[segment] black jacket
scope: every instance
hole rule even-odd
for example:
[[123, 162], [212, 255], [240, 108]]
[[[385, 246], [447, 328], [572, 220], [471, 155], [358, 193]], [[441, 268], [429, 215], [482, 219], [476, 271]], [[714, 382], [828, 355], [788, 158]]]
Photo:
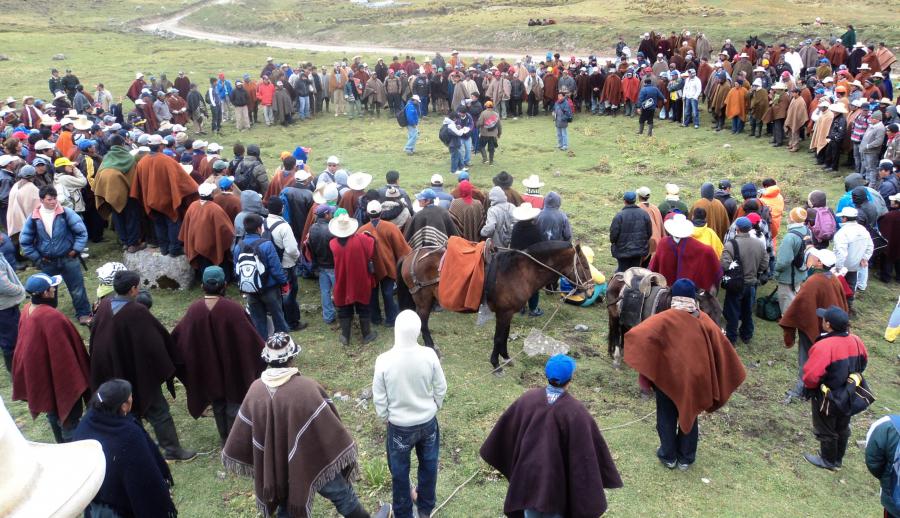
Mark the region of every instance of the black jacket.
[[510, 248], [521, 250], [525, 250], [532, 245], [544, 241], [544, 237], [534, 219], [516, 222], [511, 231]]
[[239, 107], [247, 106], [249, 102], [249, 96], [247, 91], [243, 88], [235, 88], [232, 92], [230, 98], [231, 102], [234, 106]]
[[725, 191], [721, 189], [715, 190], [714, 198], [720, 201], [724, 206], [728, 215], [729, 220], [733, 221], [738, 206], [737, 202], [730, 193]]
[[652, 224], [649, 215], [638, 206], [633, 204], [624, 206], [613, 218], [610, 228], [611, 251], [614, 258], [622, 258], [645, 257], [649, 252], [649, 240], [652, 235]]
[[309, 233], [308, 245], [314, 264], [320, 268], [330, 269], [334, 269], [334, 259], [330, 247], [330, 242], [333, 237], [328, 228], [328, 222], [322, 219], [318, 219], [310, 228]]
[[838, 113], [834, 116], [827, 138], [831, 139], [832, 143], [840, 144], [846, 134], [847, 128], [846, 119], [843, 114]]

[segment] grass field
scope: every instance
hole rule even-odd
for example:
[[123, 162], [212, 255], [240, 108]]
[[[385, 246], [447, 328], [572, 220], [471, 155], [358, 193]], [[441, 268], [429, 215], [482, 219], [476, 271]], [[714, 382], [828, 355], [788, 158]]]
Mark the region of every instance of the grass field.
[[[737, 347], [748, 370], [747, 380], [723, 410], [701, 418], [701, 440], [697, 464], [686, 473], [665, 471], [654, 458], [657, 440], [653, 418], [604, 433], [625, 481], [625, 488], [610, 493], [610, 516], [769, 517], [841, 516], [852, 501], [856, 516], [880, 516], [877, 482], [866, 472], [861, 451], [852, 446], [838, 475], [811, 468], [800, 455], [815, 448], [807, 405], [782, 406], [781, 399], [796, 373], [796, 352], [782, 347], [780, 327], [759, 321], [753, 345]], [[476, 163], [471, 172], [475, 185], [487, 190], [492, 175], [507, 169], [518, 181], [535, 172], [562, 197], [577, 239], [594, 247], [601, 271], [613, 271], [606, 232], [624, 191], [647, 184], [658, 202], [665, 182], [679, 183], [688, 203], [696, 199], [702, 181], [729, 178], [736, 184], [772, 176], [781, 184], [789, 207], [800, 203], [812, 188], [826, 189], [833, 206], [843, 182], [813, 166], [808, 155], [771, 149], [766, 140], [712, 133], [705, 118], [702, 130], [677, 129], [663, 122], [653, 138], [636, 138], [636, 119], [578, 117], [570, 129], [571, 153], [556, 152], [554, 130], [548, 117], [506, 122], [494, 168]], [[142, 15], [126, 2], [107, 15], [92, 14], [88, 22], [57, 14], [49, 31], [30, 10], [0, 32], [0, 47], [11, 60], [0, 64], [0, 94], [20, 97], [27, 92], [46, 96], [46, 79], [50, 66], [70, 66], [86, 85], [102, 80], [117, 95], [122, 94], [138, 69], [146, 74], [184, 70], [198, 83], [220, 70], [232, 75], [258, 72], [268, 51], [107, 31], [88, 33], [82, 29]], [[527, 388], [542, 385], [542, 358], [524, 359], [499, 379], [487, 374], [492, 328], [474, 326], [474, 316], [442, 313], [432, 318], [432, 328], [443, 355], [450, 389], [440, 419], [443, 435], [438, 501], [442, 501], [475, 472], [474, 478], [440, 511], [440, 516], [493, 518], [501, 515], [506, 483], [481, 463], [476, 452], [499, 414]], [[320, 171], [328, 154], [338, 154], [351, 171], [368, 170], [380, 185], [385, 170], [399, 169], [403, 186], [411, 190], [423, 187], [434, 172], [440, 172], [452, 183], [446, 151], [437, 139], [438, 119], [432, 116], [423, 124], [416, 156], [404, 156], [405, 132], [391, 119], [351, 121], [327, 116], [288, 128], [258, 128], [238, 136], [230, 125], [217, 140], [227, 148], [237, 140], [260, 143], [265, 164], [273, 171], [278, 154], [299, 144], [312, 147], [311, 163]], [[358, 442], [363, 477], [355, 486], [367, 505], [390, 499], [390, 479], [384, 456], [384, 431], [371, 406], [357, 408], [355, 398], [370, 383], [375, 357], [393, 343], [390, 331], [382, 328], [375, 344], [343, 348], [316, 312], [306, 312], [310, 328], [293, 336], [305, 348], [299, 359], [300, 371], [322, 383], [330, 393], [350, 394], [351, 401], [337, 403], [343, 419]], [[569, 343], [580, 364], [572, 392], [587, 405], [603, 429], [627, 423], [653, 412], [653, 402], [640, 400], [633, 371], [615, 371], [605, 353], [606, 311], [564, 306], [548, 328], [549, 335]], [[194, 421], [187, 415], [183, 388], [171, 405], [183, 443], [205, 453], [192, 462], [173, 464], [176, 504], [184, 517], [254, 517], [252, 481], [225, 474], [219, 460], [218, 439], [212, 418]], [[871, 409], [853, 420], [853, 441], [863, 438], [869, 423], [885, 413], [900, 411], [899, 347], [880, 338], [899, 290], [873, 281], [859, 304], [854, 328], [870, 349], [867, 377], [879, 399]], [[195, 289], [185, 292], [154, 291], [154, 312], [170, 329], [200, 293]], [[53, 440], [43, 416], [32, 422], [23, 403], [11, 403], [8, 377], [0, 373], [0, 392], [29, 439]], [[535, 320], [515, 317], [511, 351], [518, 351], [529, 328], [543, 326], [556, 304], [546, 294], [541, 301], [547, 316]], [[107, 243], [92, 246], [89, 269], [121, 256], [112, 232]], [[316, 309], [319, 300], [316, 285], [304, 281], [300, 300]], [[326, 62], [340, 56], [292, 52], [289, 59]], [[316, 501], [315, 517], [336, 516], [328, 502]], [[71, 305], [64, 295], [59, 308], [71, 315]], [[579, 322], [591, 327], [587, 334], [572, 331]], [[68, 60], [56, 63], [49, 58], [62, 51]], [[97, 281], [91, 276], [87, 289], [93, 294]]]

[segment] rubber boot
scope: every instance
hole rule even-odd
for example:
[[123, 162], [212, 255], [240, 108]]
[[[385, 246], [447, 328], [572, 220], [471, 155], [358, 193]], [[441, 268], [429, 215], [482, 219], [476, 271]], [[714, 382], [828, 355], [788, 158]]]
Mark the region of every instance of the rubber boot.
[[346, 346], [350, 345], [350, 341], [352, 321], [352, 317], [339, 317], [339, 324], [341, 332], [339, 339], [341, 345]]
[[362, 341], [363, 345], [373, 342], [377, 337], [377, 332], [372, 330], [371, 329], [371, 322], [369, 318], [364, 318], [360, 317], [360, 327], [362, 335], [363, 336]]
[[360, 503], [354, 510], [345, 516], [345, 518], [371, 518], [371, 516]]
[[643, 134], [644, 129], [644, 125], [646, 125], [642, 122], [640, 123], [639, 124], [639, 128], [638, 135]]
[[649, 124], [648, 135], [648, 137], [652, 137], [653, 133], [653, 124]]
[[482, 163], [484, 164], [488, 162], [488, 159], [486, 155], [486, 151], [483, 146], [482, 149], [480, 151], [481, 157], [482, 155]]
[[815, 466], [826, 470], [834, 471], [837, 469], [833, 461], [836, 445], [834, 441], [822, 441], [820, 444], [820, 455], [808, 454], [803, 455], [806, 460]]
[[847, 449], [849, 440], [849, 436], [847, 437], [839, 437], [836, 443], [836, 449], [834, 453], [833, 463], [836, 468], [839, 469], [842, 467], [842, 461]]
[[193, 458], [197, 455], [196, 451], [185, 449], [181, 447], [173, 419], [170, 417], [159, 425], [154, 427], [154, 429], [159, 445], [164, 451], [164, 458], [167, 460], [189, 460]]

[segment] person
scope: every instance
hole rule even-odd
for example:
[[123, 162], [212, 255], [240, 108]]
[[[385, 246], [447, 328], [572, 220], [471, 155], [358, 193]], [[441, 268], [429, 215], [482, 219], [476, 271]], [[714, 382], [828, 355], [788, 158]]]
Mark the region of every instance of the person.
[[429, 188], [435, 193], [436, 197], [435, 204], [445, 209], [449, 210], [450, 206], [454, 199], [454, 196], [444, 190], [444, 180], [442, 175], [436, 173], [431, 176]]
[[[857, 291], [857, 278], [860, 271], [868, 268], [868, 263], [874, 251], [874, 245], [869, 231], [857, 221], [860, 213], [855, 207], [845, 207], [836, 215], [841, 218], [841, 226], [834, 236], [834, 253], [836, 257], [836, 268], [846, 268], [847, 272], [844, 277], [853, 292]], [[853, 302], [855, 297], [851, 295], [848, 299], [849, 310], [852, 316], [854, 313]]]
[[844, 310], [848, 307], [847, 298], [839, 276], [835, 272], [836, 256], [831, 250], [825, 249], [809, 248], [807, 258], [807, 265], [811, 274], [801, 286], [794, 299], [783, 314], [779, 324], [783, 330], [783, 339], [785, 347], [789, 348], [794, 345], [799, 332], [798, 357], [798, 376], [794, 387], [786, 392], [784, 403], [789, 404], [792, 400], [802, 397], [804, 393], [803, 376], [804, 367], [808, 359], [810, 349], [815, 339], [822, 333], [821, 320], [814, 312], [820, 307], [837, 306]]
[[125, 141], [119, 134], [109, 136], [109, 150], [104, 157], [96, 174], [93, 187], [96, 208], [104, 219], [112, 219], [117, 235], [128, 253], [135, 253], [147, 247], [141, 240], [141, 205], [136, 199], [129, 196], [131, 181], [133, 177], [133, 168], [136, 162], [135, 158], [125, 147]]
[[688, 216], [691, 220], [695, 218], [694, 211], [698, 208], [705, 209], [707, 225], [716, 233], [720, 240], [724, 241], [730, 225], [730, 221], [727, 210], [721, 202], [715, 198], [715, 188], [712, 183], [706, 182], [701, 185], [700, 193], [701, 197], [693, 205]]
[[196, 456], [196, 452], [181, 446], [168, 403], [161, 389], [161, 384], [165, 383], [171, 395], [175, 396], [174, 376], [176, 372], [173, 344], [170, 334], [145, 305], [136, 302], [135, 297], [139, 294], [140, 277], [135, 271], [123, 270], [115, 273], [113, 285], [116, 294], [101, 301], [96, 312], [90, 335], [90, 381], [92, 390], [97, 390], [104, 382], [120, 377], [132, 383], [134, 407], [132, 411], [138, 419], [147, 419], [153, 427], [157, 441], [167, 460], [188, 460]]
[[438, 197], [436, 192], [431, 188], [427, 188], [415, 195], [416, 201], [421, 209], [414, 214], [405, 231], [405, 239], [413, 249], [429, 246], [440, 247], [445, 245], [450, 236], [459, 235], [449, 211], [435, 203]]
[[265, 231], [275, 248], [277, 253], [280, 258], [282, 267], [288, 279], [289, 292], [282, 296], [285, 319], [291, 331], [299, 331], [305, 329], [308, 324], [302, 321], [300, 307], [297, 299], [299, 291], [298, 276], [298, 268], [300, 252], [292, 226], [283, 218], [284, 210], [284, 203], [280, 197], [274, 196], [268, 200], [267, 207], [268, 213], [264, 225]]
[[223, 446], [235, 420], [240, 405], [250, 386], [261, 374], [263, 367], [260, 357], [264, 344], [241, 305], [225, 296], [227, 284], [224, 270], [218, 266], [208, 266], [202, 273], [203, 298], [191, 304], [172, 332], [172, 341], [181, 361], [177, 368], [177, 375], [186, 388], [188, 412], [195, 419], [199, 419], [208, 407], [212, 406], [217, 429]]
[[459, 197], [452, 200], [449, 207], [449, 213], [459, 236], [471, 242], [478, 242], [480, 239], [480, 232], [484, 223], [485, 211], [480, 201], [473, 199], [473, 186], [467, 179], [460, 182], [458, 187]]
[[174, 481], [168, 466], [149, 436], [131, 414], [133, 403], [131, 384], [126, 380], [114, 378], [101, 385], [90, 400], [89, 409], [73, 433], [74, 440], [95, 440], [101, 444], [106, 461], [106, 468], [102, 484], [84, 514], [92, 517], [153, 516], [174, 518], [178, 515], [170, 491]]
[[494, 110], [494, 101], [489, 100], [484, 103], [485, 109], [479, 114], [476, 123], [483, 164], [493, 165], [495, 151], [498, 146], [498, 142], [502, 134], [501, 115]]
[[193, 202], [184, 213], [183, 221], [177, 239], [183, 243], [187, 259], [199, 277], [207, 266], [230, 264], [232, 259], [228, 246], [234, 242], [234, 227], [232, 221], [221, 206], [213, 202], [213, 197], [215, 185], [203, 182], [198, 188], [199, 199]]
[[267, 217], [268, 213], [267, 209], [263, 206], [260, 194], [254, 191], [244, 191], [240, 193], [240, 202], [241, 210], [234, 219], [235, 238], [241, 238], [245, 235], [244, 226], [244, 220], [247, 215], [252, 214], [257, 214], [263, 218]]
[[890, 210], [879, 219], [879, 230], [888, 243], [887, 247], [883, 250], [879, 278], [886, 283], [890, 282], [892, 275], [900, 283], [900, 193], [890, 196]]
[[[403, 310], [396, 318], [394, 330], [395, 339], [391, 349], [379, 355], [376, 360], [372, 385], [372, 398], [377, 416], [387, 426], [386, 439], [388, 465], [391, 473], [394, 517], [399, 518], [412, 518], [413, 499], [416, 504], [419, 518], [430, 516], [435, 507], [440, 441], [440, 429], [436, 415], [441, 408], [447, 391], [446, 379], [436, 352], [431, 348], [422, 346], [417, 342], [421, 329], [421, 320], [413, 310]], [[418, 476], [413, 498], [410, 489], [410, 455], [414, 449], [418, 460]]]
[[[498, 186], [503, 190], [507, 197], [508, 202], [515, 206], [519, 206], [525, 201], [518, 191], [512, 187], [514, 180], [513, 176], [506, 171], [502, 171], [493, 177], [492, 180], [493, 185]], [[543, 199], [541, 199], [541, 208], [543, 208]], [[532, 204], [532, 207], [538, 208], [537, 205]]]
[[625, 205], [611, 220], [609, 236], [612, 256], [617, 260], [616, 272], [624, 272], [630, 268], [640, 266], [643, 259], [650, 254], [649, 248], [653, 232], [652, 222], [648, 213], [635, 204], [637, 197], [635, 192], [629, 191], [624, 194], [623, 198]]
[[40, 204], [36, 207], [26, 220], [19, 239], [23, 254], [37, 265], [47, 275], [61, 275], [70, 294], [78, 322], [84, 326], [91, 323], [91, 308], [84, 285], [84, 281], [79, 255], [84, 251], [87, 241], [87, 233], [83, 220], [71, 209], [62, 207], [58, 202], [56, 189], [51, 186], [44, 186], [39, 191]]
[[851, 433], [850, 424], [852, 413], [851, 399], [858, 390], [867, 390], [867, 386], [862, 377], [868, 358], [866, 347], [860, 338], [849, 331], [849, 315], [837, 305], [826, 308], [818, 308], [815, 313], [822, 321], [823, 334], [818, 337], [809, 352], [809, 358], [803, 369], [803, 382], [811, 402], [814, 433], [820, 444], [819, 455], [807, 453], [803, 455], [806, 460], [817, 467], [834, 471], [841, 468]]
[[670, 285], [680, 278], [690, 279], [700, 289], [710, 291], [717, 285], [722, 275], [722, 268], [714, 250], [693, 237], [694, 227], [693, 223], [686, 218], [684, 214], [675, 213], [667, 216], [664, 222], [664, 228], [668, 235], [661, 240], [647, 267], [652, 271], [662, 274]]
[[717, 257], [721, 258], [724, 245], [717, 235], [707, 224], [707, 216], [706, 211], [702, 208], [698, 207], [693, 212], [692, 224], [694, 225], [694, 230], [692, 237], [713, 249]]
[[[376, 285], [373, 289], [370, 304], [372, 322], [377, 325], [383, 322], [386, 327], [393, 327], [399, 310], [393, 295], [396, 286], [397, 274], [396, 263], [412, 250], [404, 239], [403, 234], [394, 223], [382, 219], [382, 204], [377, 200], [368, 201], [366, 209], [369, 222], [358, 229], [357, 233], [366, 233], [375, 238], [374, 272]], [[382, 320], [379, 296], [383, 299], [385, 310]]]
[[369, 234], [356, 234], [359, 225], [356, 219], [350, 217], [346, 210], [339, 209], [328, 223], [328, 230], [335, 238], [330, 241], [329, 246], [333, 257], [335, 274], [332, 295], [337, 311], [337, 315], [341, 330], [340, 343], [345, 346], [350, 344], [351, 325], [354, 311], [359, 318], [363, 346], [377, 339], [377, 332], [371, 329], [370, 305], [373, 289], [376, 285], [373, 266], [375, 250], [375, 239]]
[[[360, 503], [351, 483], [352, 476], [358, 469], [358, 456], [356, 443], [342, 422], [334, 405], [325, 389], [313, 379], [302, 375], [294, 365], [294, 359], [302, 350], [286, 333], [276, 333], [267, 339], [260, 358], [268, 365], [259, 378], [251, 384], [241, 404], [234, 426], [222, 451], [222, 462], [227, 470], [238, 474], [253, 476], [258, 509], [266, 516], [276, 515], [280, 518], [310, 516], [314, 497], [318, 493], [332, 502], [337, 512], [345, 518], [367, 518], [371, 516]], [[383, 505], [373, 518], [389, 518], [391, 505]], [[266, 450], [258, 449], [257, 444], [265, 444]]]
[[[782, 314], [785, 313], [796, 295], [797, 291], [807, 275], [807, 268], [805, 258], [805, 252], [808, 246], [812, 246], [812, 239], [810, 231], [805, 222], [808, 216], [807, 210], [801, 207], [796, 207], [789, 212], [788, 232], [784, 237], [781, 246], [777, 249], [774, 273], [777, 283], [777, 292], [779, 304]], [[796, 261], [798, 257], [803, 261], [798, 264]]]
[[567, 214], [560, 209], [562, 201], [558, 193], [551, 191], [544, 198], [542, 205], [542, 210], [535, 220], [540, 230], [544, 235], [546, 240], [550, 240], [571, 241], [572, 237], [571, 226]]
[[267, 191], [270, 180], [265, 167], [260, 159], [260, 147], [256, 144], [249, 144], [246, 149], [246, 155], [233, 172], [235, 183], [242, 191], [252, 190], [262, 195]]
[[884, 509], [884, 518], [895, 518], [900, 517], [900, 507], [895, 500], [896, 476], [895, 466], [896, 454], [900, 445], [900, 415], [895, 414], [882, 417], [872, 423], [866, 435], [865, 458], [865, 463], [869, 473], [880, 481], [881, 503]]
[[407, 120], [407, 141], [404, 150], [408, 156], [415, 153], [415, 146], [419, 135], [418, 127], [420, 116], [420, 112], [419, 107], [420, 99], [419, 95], [413, 95], [407, 102], [404, 108], [404, 113]]
[[249, 130], [251, 126], [248, 106], [250, 102], [250, 96], [248, 92], [244, 87], [243, 81], [237, 80], [234, 84], [235, 88], [229, 94], [226, 104], [231, 104], [233, 107], [233, 113], [237, 131], [240, 132], [245, 130]]
[[[526, 250], [533, 245], [541, 242], [546, 241], [545, 236], [541, 231], [535, 220], [541, 211], [533, 207], [527, 201], [512, 209], [512, 215], [515, 222], [511, 230], [509, 247], [518, 250]], [[528, 315], [531, 317], [539, 317], [543, 315], [543, 311], [539, 308], [540, 292], [540, 288], [528, 299]], [[524, 314], [524, 307], [522, 310]]]
[[532, 174], [521, 182], [526, 187], [526, 193], [521, 195], [522, 201], [526, 201], [532, 204], [533, 207], [542, 209], [543, 207], [544, 198], [540, 193], [540, 189], [545, 185], [536, 174]]
[[648, 251], [649, 255], [642, 261], [642, 266], [649, 264], [650, 256], [654, 253], [663, 233], [663, 221], [661, 213], [658, 207], [650, 203], [651, 190], [647, 186], [642, 186], [635, 191], [638, 201], [637, 205], [650, 217], [651, 223], [651, 236], [648, 245]]
[[513, 215], [514, 206], [508, 202], [506, 195], [499, 186], [493, 186], [488, 194], [490, 204], [486, 214], [485, 223], [480, 232], [482, 237], [489, 238], [499, 247], [508, 247], [510, 244], [511, 233], [515, 222]]
[[[235, 262], [235, 274], [239, 281], [239, 289], [246, 297], [251, 319], [260, 337], [265, 338], [269, 336], [267, 321], [267, 315], [271, 317], [274, 332], [289, 332], [289, 327], [285, 319], [281, 294], [288, 286], [288, 278], [282, 266], [275, 246], [271, 240], [262, 238], [263, 220], [261, 216], [255, 213], [248, 213], [243, 219], [244, 236], [236, 242], [232, 250], [232, 256]], [[264, 271], [256, 270], [260, 280], [253, 279], [245, 283], [245, 277], [242, 273], [242, 255], [252, 255], [257, 263], [263, 265]]]
[[877, 188], [880, 183], [877, 172], [882, 149], [884, 143], [886, 130], [882, 121], [883, 117], [882, 111], [874, 110], [868, 118], [868, 126], [859, 144], [859, 150], [862, 161], [862, 171], [859, 172], [866, 178], [869, 187]]
[[665, 185], [666, 195], [664, 201], [657, 206], [664, 221], [667, 216], [671, 212], [677, 212], [686, 216], [688, 213], [688, 207], [684, 202], [680, 200], [680, 189], [678, 185], [669, 183]]
[[82, 402], [89, 394], [90, 361], [79, 333], [69, 319], [56, 309], [57, 297], [57, 288], [63, 279], [59, 275], [51, 276], [44, 273], [38, 273], [27, 278], [24, 288], [31, 300], [23, 307], [18, 329], [18, 335], [12, 362], [12, 399], [27, 402], [32, 418], [36, 418], [38, 414], [45, 413], [56, 442], [63, 443], [73, 441], [72, 433], [77, 426], [83, 410]]
[[693, 122], [694, 129], [698, 129], [700, 125], [700, 120], [699, 101], [702, 94], [702, 83], [694, 68], [688, 69], [688, 77], [685, 81], [683, 90], [684, 100], [684, 107], [683, 126], [686, 127]]
[[568, 100], [563, 92], [559, 92], [556, 101], [553, 107], [553, 115], [557, 136], [557, 148], [563, 151], [567, 151], [569, 146], [568, 133], [567, 129], [569, 124], [573, 119], [573, 112]]
[[656, 455], [664, 466], [670, 469], [686, 470], [695, 462], [699, 438], [698, 416], [702, 412], [713, 412], [726, 404], [731, 394], [745, 381], [746, 373], [740, 358], [733, 347], [724, 336], [716, 322], [699, 310], [696, 299], [697, 286], [688, 279], [680, 278], [671, 285], [672, 307], [648, 318], [627, 332], [624, 337], [624, 361], [639, 373], [642, 380], [654, 389], [656, 400], [657, 431], [661, 443]]
[[[656, 108], [658, 103], [665, 102], [665, 98], [657, 86], [653, 86], [651, 77], [645, 77], [644, 81], [638, 97], [639, 125], [639, 129], [638, 134], [643, 134], [645, 124], [649, 124], [648, 136], [652, 136]], [[699, 117], [696, 122], [695, 127], [699, 124]]]
[[624, 487], [607, 445], [591, 413], [568, 391], [576, 369], [576, 361], [565, 353], [549, 357], [544, 369], [547, 387], [529, 389], [507, 408], [495, 424], [479, 451], [481, 458], [504, 476], [509, 482], [503, 512], [509, 516], [524, 512], [524, 517], [602, 516], [608, 508], [605, 490]]
[[26, 291], [18, 276], [14, 267], [3, 254], [0, 254], [0, 349], [2, 353], [6, 370], [11, 374], [14, 354], [17, 340], [20, 315], [19, 304], [25, 299]]
[[749, 235], [753, 225], [748, 218], [743, 216], [736, 219], [737, 232], [734, 238], [724, 244], [721, 259], [722, 268], [728, 276], [735, 261], [740, 265], [743, 279], [740, 290], [726, 290], [724, 305], [724, 314], [726, 321], [726, 336], [732, 344], [736, 344], [739, 330], [742, 343], [750, 344], [754, 333], [753, 312], [755, 308], [757, 286], [768, 281], [768, 256], [763, 244]]

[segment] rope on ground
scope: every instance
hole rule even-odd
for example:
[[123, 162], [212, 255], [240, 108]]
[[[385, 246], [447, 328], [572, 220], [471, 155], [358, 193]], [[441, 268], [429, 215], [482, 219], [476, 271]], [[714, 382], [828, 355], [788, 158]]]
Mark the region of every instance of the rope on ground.
[[479, 474], [483, 471], [482, 468], [479, 468], [467, 479], [454, 490], [443, 502], [432, 511], [431, 516], [435, 516], [459, 491]]
[[656, 414], [655, 410], [644, 416], [634, 420], [618, 425], [616, 425], [600, 429], [601, 433], [602, 432], [623, 428], [624, 428], [642, 421]]

